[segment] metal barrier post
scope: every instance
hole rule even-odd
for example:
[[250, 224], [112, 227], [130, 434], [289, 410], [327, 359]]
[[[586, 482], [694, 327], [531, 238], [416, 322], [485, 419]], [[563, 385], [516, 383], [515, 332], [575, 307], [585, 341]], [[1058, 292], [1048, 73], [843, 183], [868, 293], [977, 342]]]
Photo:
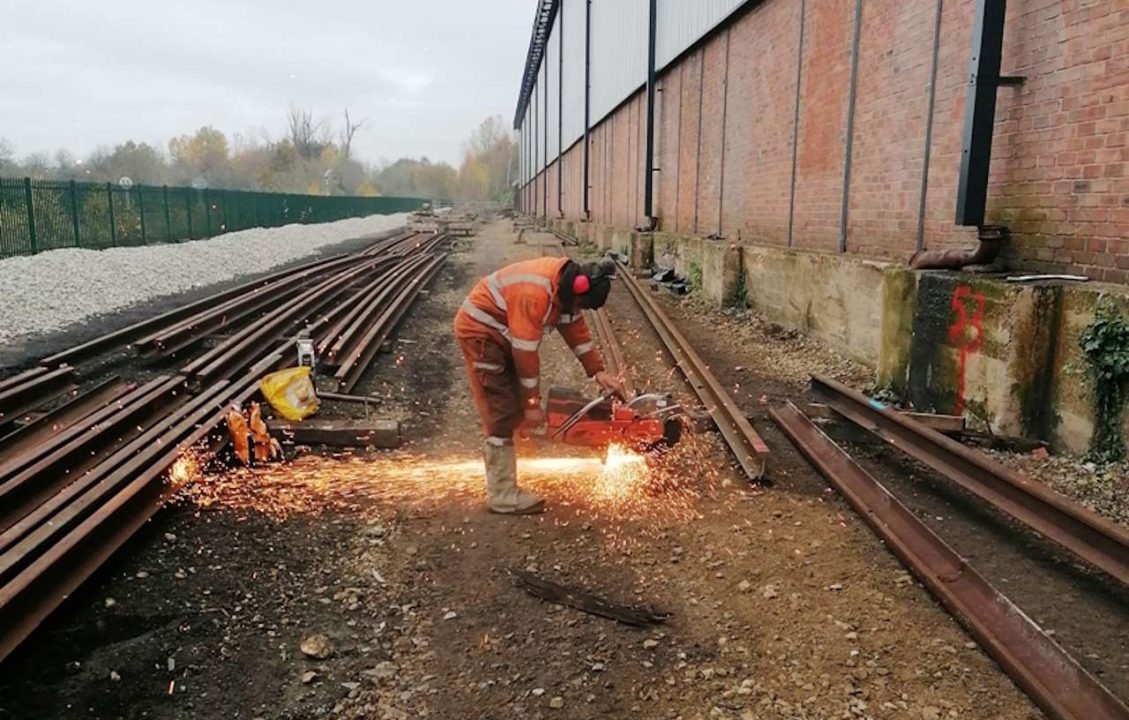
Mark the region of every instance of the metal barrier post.
[[138, 209], [140, 221], [140, 226], [142, 241], [142, 245], [147, 244], [147, 238], [145, 218], [143, 185], [139, 184], [137, 185], [138, 203]]
[[171, 227], [171, 218], [169, 202], [168, 185], [162, 185], [163, 195], [164, 213], [166, 229], [166, 242], [171, 242], [172, 238]]
[[29, 231], [30, 247], [32, 253], [38, 252], [37, 243], [37, 237], [34, 212], [32, 186], [30, 177], [25, 177], [24, 183], [27, 217]]
[[186, 201], [185, 201], [187, 220], [187, 237], [189, 240], [193, 239], [192, 214], [192, 189], [188, 188], [185, 192]]
[[106, 186], [108, 200], [109, 220], [111, 235], [111, 246], [116, 246], [116, 228], [114, 208], [113, 197], [113, 187], [111, 183], [107, 181]]
[[70, 197], [71, 201], [71, 217], [73, 229], [74, 243], [75, 247], [81, 247], [80, 236], [80, 229], [79, 214], [77, 194], [77, 181], [71, 180], [69, 184]]

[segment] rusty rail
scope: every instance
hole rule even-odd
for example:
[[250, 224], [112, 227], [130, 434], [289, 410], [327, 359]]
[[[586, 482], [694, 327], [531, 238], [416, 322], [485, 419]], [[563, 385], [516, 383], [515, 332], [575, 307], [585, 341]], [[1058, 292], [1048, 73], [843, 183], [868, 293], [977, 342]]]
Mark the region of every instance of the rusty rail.
[[0, 388], [0, 428], [6, 428], [18, 420], [29, 411], [37, 407], [47, 400], [74, 389], [73, 381], [74, 377], [73, 369], [69, 366], [63, 365], [53, 370], [37, 367], [5, 380]]
[[649, 296], [627, 266], [621, 266], [621, 270], [617, 275], [635, 299], [669, 353], [713, 420], [742, 468], [751, 481], [758, 481], [762, 478], [769, 449], [740, 409], [689, 342]]
[[790, 403], [771, 412], [776, 422], [802, 452], [884, 542], [961, 624], [968, 630], [1035, 703], [1055, 720], [1127, 720], [1129, 708], [1082, 667], [1032, 620], [984, 578], [818, 428], [794, 405]]
[[58, 407], [46, 412], [12, 432], [0, 438], [0, 464], [15, 455], [41, 443], [48, 441], [50, 437], [57, 434], [123, 394], [132, 388], [116, 377], [112, 377], [83, 392], [74, 391], [70, 399]]
[[948, 478], [964, 490], [980, 498], [1007, 515], [1096, 568], [1106, 573], [1124, 586], [1129, 587], [1129, 530], [1083, 507], [1043, 485], [1007, 468], [983, 454], [945, 436], [830, 378], [812, 375], [813, 392], [820, 400], [851, 421]]
[[159, 509], [170, 491], [162, 476], [183, 452], [207, 436], [221, 422], [228, 403], [245, 401], [256, 393], [261, 370], [280, 359], [279, 351], [263, 360], [237, 382], [221, 381], [214, 386], [212, 393], [192, 399], [160, 423], [152, 424], [143, 437], [102, 460], [92, 471], [98, 476], [85, 481], [66, 500], [42, 513], [46, 521], [20, 528], [19, 544], [10, 547], [0, 558], [0, 661], [10, 654], [21, 642]]
[[130, 325], [121, 329], [95, 338], [77, 346], [41, 359], [39, 364], [46, 367], [54, 367], [61, 364], [82, 362], [107, 351], [127, 345], [148, 334], [203, 311], [283, 277], [341, 259], [343, 254], [316, 260], [277, 272], [217, 293], [151, 318]]
[[431, 258], [423, 264], [410, 266], [395, 284], [396, 294], [373, 321], [371, 326], [342, 359], [334, 376], [337, 381], [338, 392], [350, 393], [359, 381], [383, 342], [389, 336], [425, 285], [432, 279], [446, 259], [446, 253]]
[[[0, 662], [159, 508], [169, 489], [162, 476], [185, 449], [207, 437], [223, 420], [227, 405], [254, 397], [262, 374], [291, 360], [295, 332], [304, 322], [312, 331], [350, 329], [365, 342], [350, 346], [349, 382], [355, 383], [367, 368], [376, 350], [444, 259], [431, 253], [445, 237], [405, 232], [379, 240], [366, 252], [320, 260], [269, 276], [105, 336], [47, 360], [27, 373], [0, 381], [0, 397], [10, 409], [31, 404], [39, 409], [0, 447]], [[69, 388], [72, 370], [60, 359], [84, 359], [129, 342], [168, 355], [240, 320], [241, 329], [181, 367], [178, 375], [161, 375], [138, 387], [112, 379], [57, 404], [55, 399]], [[387, 281], [394, 267], [403, 275], [390, 286]], [[382, 302], [372, 303], [376, 292], [388, 288]]]
[[605, 308], [601, 308], [587, 313], [591, 320], [591, 324], [599, 337], [601, 346], [604, 350], [604, 358], [608, 367], [608, 371], [622, 379], [625, 393], [629, 398], [635, 396], [635, 388], [633, 380], [630, 376], [621, 346], [616, 336]]
[[311, 282], [323, 279], [332, 272], [355, 265], [359, 259], [355, 256], [345, 256], [275, 278], [223, 302], [215, 304], [178, 322], [168, 325], [133, 343], [135, 350], [141, 353], [167, 357], [179, 353], [218, 331], [238, 326], [245, 319], [251, 317], [272, 306], [292, 298]]

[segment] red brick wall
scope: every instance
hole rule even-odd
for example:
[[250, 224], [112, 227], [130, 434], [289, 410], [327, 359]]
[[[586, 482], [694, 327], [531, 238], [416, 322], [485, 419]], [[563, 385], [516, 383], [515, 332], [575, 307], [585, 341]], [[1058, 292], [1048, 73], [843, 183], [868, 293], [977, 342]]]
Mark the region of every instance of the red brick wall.
[[[799, 13], [800, 3], [769, 2], [756, 7], [747, 20], [733, 26], [729, 40], [729, 75], [726, 126], [725, 233], [727, 237], [767, 244], [785, 244], [787, 240], [792, 158], [792, 145]], [[807, 2], [809, 10], [817, 3]]]
[[1018, 3], [1006, 21], [1004, 70], [1029, 78], [1021, 88], [1000, 90], [993, 150], [993, 183], [989, 198], [990, 217], [1013, 228], [1012, 255], [1040, 269], [1077, 268], [1096, 278], [1125, 283], [1129, 262], [1129, 45], [1129, 3], [1123, 1]]
[[859, 44], [857, 94], [848, 212], [847, 251], [861, 254], [907, 258], [915, 251], [920, 195], [935, 10], [929, 3], [898, 0], [866, 0]]
[[[656, 119], [655, 208], [663, 229], [775, 245], [788, 244], [789, 205], [794, 203], [792, 246], [808, 250], [838, 253], [855, 2], [806, 1], [794, 198], [791, 194], [795, 87], [800, 15], [798, 2], [767, 0], [754, 4], [659, 76]], [[1013, 266], [1052, 271], [1081, 271], [1097, 279], [1125, 282], [1129, 271], [1129, 7], [1124, 0], [1036, 0], [1009, 4], [1003, 60], [1003, 73], [1027, 76], [1024, 86], [999, 88], [987, 222], [1009, 225], [1013, 236], [1006, 257]], [[862, 14], [846, 234], [847, 253], [904, 261], [915, 249], [920, 221], [926, 248], [961, 247], [975, 240], [975, 229], [954, 226], [974, 4], [973, 0], [944, 0], [924, 217], [919, 217], [936, 0], [865, 0]], [[638, 92], [590, 131], [592, 221], [631, 228], [643, 220], [646, 95]], [[583, 152], [579, 142], [565, 157], [565, 215], [581, 217]], [[541, 208], [538, 180], [532, 200]], [[549, 186], [555, 192], [555, 168]]]
[[800, 104], [793, 246], [806, 249], [833, 251], [839, 247], [839, 225], [845, 155], [844, 148], [854, 3], [816, 1], [806, 3], [804, 48]]

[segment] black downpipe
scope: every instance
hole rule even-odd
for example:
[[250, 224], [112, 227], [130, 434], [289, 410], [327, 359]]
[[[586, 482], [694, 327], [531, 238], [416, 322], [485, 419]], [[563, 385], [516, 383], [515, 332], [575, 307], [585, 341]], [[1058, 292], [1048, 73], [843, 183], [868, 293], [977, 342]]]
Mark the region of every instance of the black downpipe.
[[986, 205], [991, 148], [998, 86], [1002, 83], [1000, 74], [1006, 0], [977, 0], [965, 113], [964, 132], [955, 221], [957, 225], [983, 227]]
[[[547, 221], [548, 217], [548, 201], [547, 174], [549, 160], [548, 149], [549, 129], [548, 100], [549, 102], [548, 89], [548, 82], [549, 70], [546, 61], [543, 65], [545, 71], [544, 73], [543, 108], [545, 117], [543, 122], [544, 172], [542, 179], [542, 215]], [[547, 53], [544, 59], [547, 60]]]
[[538, 138], [539, 134], [540, 120], [538, 106], [538, 100], [539, 94], [535, 85], [532, 94], [533, 109], [532, 146], [531, 187], [531, 207], [534, 212], [530, 213], [534, 216], [538, 215], [537, 208], [536, 182], [539, 173], [538, 169], [540, 152]]
[[586, 0], [585, 17], [585, 50], [584, 73], [584, 125], [583, 144], [583, 214], [585, 220], [590, 220], [591, 216], [589, 201], [590, 171], [590, 143], [589, 139], [590, 121], [590, 96], [591, 80], [590, 76], [591, 62], [591, 0]]
[[563, 103], [564, 36], [564, 27], [563, 0], [560, 0], [560, 7], [558, 11], [558, 39], [559, 43], [558, 58], [558, 148], [557, 162], [558, 168], [557, 174], [558, 186], [557, 190], [558, 212], [559, 217], [564, 218], [563, 207], [563, 116], [564, 112]]
[[648, 70], [646, 90], [647, 94], [647, 110], [645, 164], [644, 213], [646, 220], [646, 230], [653, 230], [658, 226], [658, 219], [654, 216], [653, 197], [654, 183], [653, 179], [654, 171], [654, 129], [655, 109], [656, 51], [657, 0], [650, 0], [649, 4], [648, 37]]

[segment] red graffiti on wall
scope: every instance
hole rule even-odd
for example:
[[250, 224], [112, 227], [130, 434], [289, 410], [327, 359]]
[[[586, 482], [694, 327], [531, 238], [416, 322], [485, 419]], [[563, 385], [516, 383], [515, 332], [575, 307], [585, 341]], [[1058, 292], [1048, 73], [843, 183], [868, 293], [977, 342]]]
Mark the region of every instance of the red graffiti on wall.
[[[957, 317], [949, 328], [949, 341], [958, 348], [959, 354], [956, 398], [953, 412], [959, 415], [964, 411], [965, 376], [968, 356], [979, 351], [982, 338], [982, 321], [985, 308], [985, 299], [983, 293], [973, 292], [970, 286], [963, 285], [955, 288], [951, 300], [951, 306]], [[970, 305], [972, 311], [969, 317]]]

